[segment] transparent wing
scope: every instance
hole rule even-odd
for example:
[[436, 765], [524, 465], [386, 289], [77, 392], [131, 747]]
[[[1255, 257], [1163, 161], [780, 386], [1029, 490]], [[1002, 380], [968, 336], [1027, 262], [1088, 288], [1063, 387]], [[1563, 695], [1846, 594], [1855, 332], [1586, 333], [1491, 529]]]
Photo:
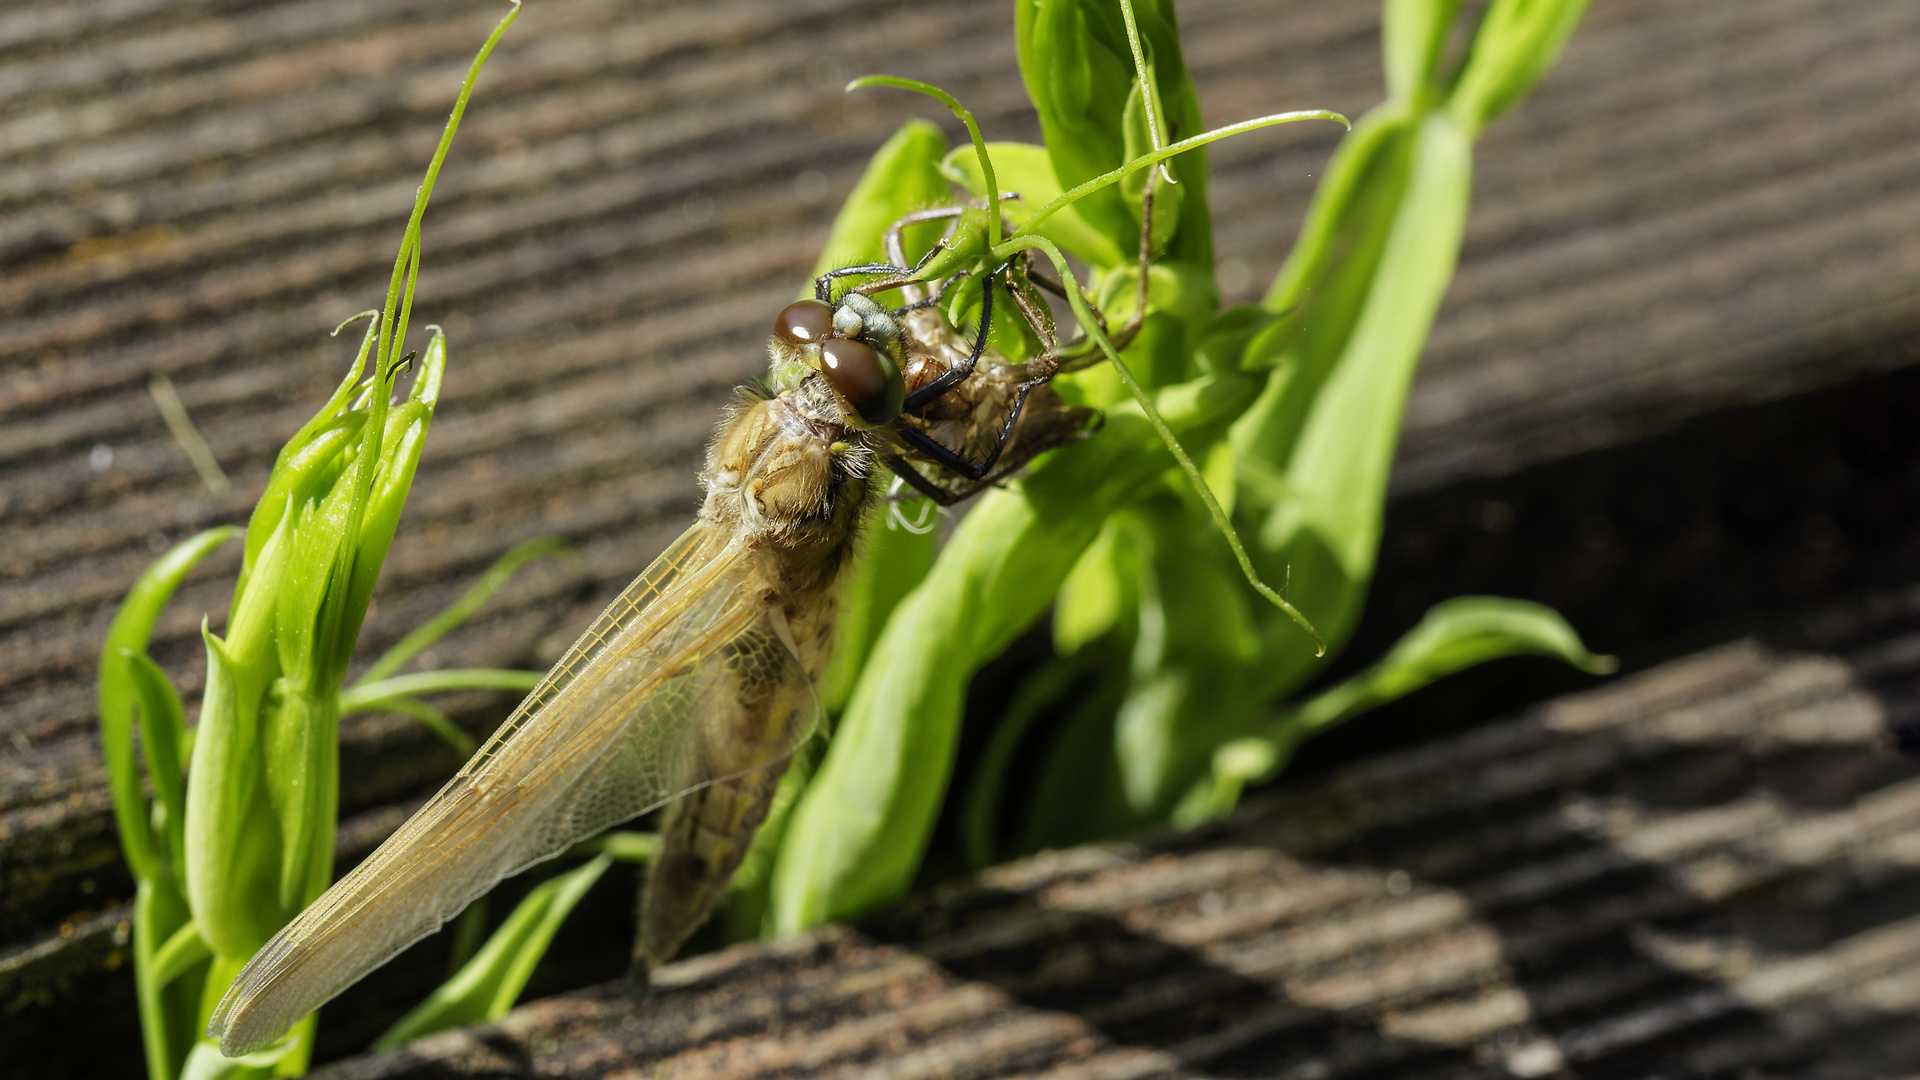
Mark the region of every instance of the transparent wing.
[[751, 767], [783, 757], [809, 733], [814, 716], [810, 681], [790, 649], [782, 615], [746, 586], [744, 550], [698, 524], [657, 559], [602, 615], [464, 768], [370, 857], [301, 913], [255, 955], [227, 990], [208, 1027], [229, 1056], [257, 1049], [367, 973], [435, 930], [501, 879], [564, 850], [574, 842], [737, 771], [737, 756], [714, 753], [715, 736], [747, 722], [764, 734]]

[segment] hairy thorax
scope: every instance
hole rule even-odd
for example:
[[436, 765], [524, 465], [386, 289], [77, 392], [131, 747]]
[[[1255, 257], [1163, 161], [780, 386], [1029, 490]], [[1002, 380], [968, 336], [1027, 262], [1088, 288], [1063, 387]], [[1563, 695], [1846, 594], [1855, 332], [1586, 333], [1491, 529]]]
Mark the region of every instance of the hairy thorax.
[[868, 498], [868, 472], [872, 454], [864, 434], [835, 422], [809, 398], [806, 387], [773, 397], [742, 395], [717, 428], [702, 479], [707, 492], [703, 515], [757, 552], [765, 586], [799, 603], [817, 602], [819, 593], [829, 592], [850, 557], [859, 519]]

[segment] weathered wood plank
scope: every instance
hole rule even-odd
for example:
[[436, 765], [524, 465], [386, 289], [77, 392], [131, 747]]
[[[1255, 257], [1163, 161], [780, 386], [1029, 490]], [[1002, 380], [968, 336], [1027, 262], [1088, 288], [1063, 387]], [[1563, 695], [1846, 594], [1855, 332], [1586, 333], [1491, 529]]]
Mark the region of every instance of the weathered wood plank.
[[[95, 959], [73, 993], [114, 992], [112, 914], [130, 890], [111, 832], [91, 717], [92, 656], [114, 602], [159, 545], [245, 514], [279, 443], [329, 387], [349, 347], [320, 334], [377, 297], [410, 194], [469, 50], [498, 12], [494, 5], [342, 2], [184, 4], [40, 1], [0, 12], [0, 679], [0, 1016], [15, 1014], [18, 962], [80, 939]], [[1554, 474], [1583, 486], [1541, 509], [1487, 483], [1522, 466], [1630, 441], [1727, 404], [1775, 401], [1830, 381], [1911, 365], [1920, 269], [1913, 162], [1920, 14], [1871, 0], [1672, 3], [1602, 2], [1540, 94], [1486, 137], [1466, 258], [1412, 402], [1396, 482], [1403, 509], [1436, 492], [1471, 489], [1389, 544], [1380, 606], [1403, 624], [1437, 589], [1392, 590], [1393, 574], [1567, 602], [1623, 590], [1666, 631], [1745, 608], [1695, 595], [1730, 534], [1776, 511], [1802, 548], [1741, 564], [1747, 582], [1778, 576], [1798, 600], [1862, 584], [1845, 559], [1862, 551], [1902, 567], [1914, 544], [1833, 539], [1912, 535], [1912, 447], [1891, 435], [1849, 457], [1845, 514], [1820, 510], [1833, 477], [1807, 477], [1782, 511], [1770, 465], [1727, 507], [1671, 522], [1676, 537], [1635, 538], [1635, 513], [1583, 501], [1596, 468]], [[571, 0], [531, 11], [496, 57], [435, 199], [419, 310], [454, 333], [455, 372], [367, 637], [377, 649], [444, 602], [510, 543], [556, 532], [582, 545], [584, 565], [536, 569], [440, 655], [444, 663], [538, 663], [677, 531], [693, 503], [692, 463], [725, 388], [756, 370], [761, 321], [793, 288], [866, 154], [913, 106], [899, 97], [840, 95], [846, 77], [870, 69], [910, 71], [960, 92], [997, 136], [1034, 136], [1013, 69], [1004, 7], [995, 3], [624, 4]], [[1311, 104], [1360, 113], [1378, 96], [1374, 4], [1192, 0], [1181, 7], [1193, 67], [1212, 120]], [[1221, 145], [1213, 154], [1224, 280], [1232, 299], [1250, 297], [1280, 260], [1333, 136], [1297, 128]], [[347, 731], [345, 807], [375, 823], [435, 785], [453, 762], [410, 725], [375, 717]], [[224, 611], [230, 560], [197, 574], [156, 637], [156, 654], [190, 693], [198, 687], [198, 614]], [[238, 488], [226, 501], [203, 490], [146, 395], [154, 372], [171, 376]], [[1560, 561], [1511, 558], [1538, 520], [1567, 551]], [[1645, 579], [1623, 569], [1643, 539], [1663, 556]], [[476, 700], [460, 716], [478, 728], [498, 719], [502, 703]], [[1599, 466], [1617, 505], [1635, 501]]]
[[1745, 641], [1687, 658], [1454, 738], [1377, 758], [1250, 805], [1218, 828], [1029, 858], [846, 927], [700, 957], [657, 972], [654, 997], [636, 1010], [615, 983], [530, 1004], [491, 1025], [325, 1069], [333, 1080], [459, 1076], [678, 1077], [869, 1076], [1291, 1076], [1624, 1075], [1647, 1069], [1709, 1074], [1883, 1075], [1920, 1066], [1919, 763], [1890, 747], [1886, 723], [1920, 687], [1920, 607], [1911, 593], [1882, 603], [1879, 646], [1832, 653]]

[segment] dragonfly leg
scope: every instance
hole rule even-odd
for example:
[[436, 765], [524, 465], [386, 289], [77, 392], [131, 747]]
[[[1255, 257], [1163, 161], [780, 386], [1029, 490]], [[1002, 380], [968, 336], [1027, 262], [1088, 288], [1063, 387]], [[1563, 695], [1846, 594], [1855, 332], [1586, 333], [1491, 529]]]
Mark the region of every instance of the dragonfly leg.
[[1039, 440], [1039, 445], [1023, 444], [1023, 451], [998, 469], [989, 468], [977, 479], [961, 479], [949, 485], [940, 485], [927, 478], [906, 461], [897, 457], [884, 459], [887, 465], [918, 492], [932, 499], [940, 506], [951, 506], [964, 501], [985, 490], [1003, 483], [1040, 452], [1083, 440], [1098, 431], [1104, 422], [1104, 415], [1096, 410], [1064, 406], [1042, 415], [1062, 415], [1071, 420], [1068, 434], [1058, 434]]
[[[912, 225], [942, 220], [958, 219], [964, 211], [964, 206], [930, 208], [910, 213], [892, 223], [883, 235], [884, 250], [888, 259], [899, 265], [906, 265], [903, 235], [904, 229]], [[922, 306], [927, 306], [921, 292], [921, 282], [903, 284], [902, 291], [909, 305], [902, 311]], [[941, 241], [915, 265], [916, 270], [941, 249], [948, 237], [943, 236]]]
[[897, 455], [890, 455], [882, 459], [885, 465], [918, 493], [932, 500], [941, 507], [950, 507], [963, 500], [967, 495], [957, 495], [926, 477], [905, 460]]
[[907, 395], [902, 411], [911, 412], [941, 397], [969, 376], [985, 349], [990, 331], [994, 289], [996, 276], [1006, 269], [1004, 265], [987, 273], [983, 281], [982, 307], [980, 325], [977, 340], [969, 356], [937, 378]]
[[815, 279], [815, 298], [824, 303], [830, 303], [832, 282], [842, 277], [860, 275], [889, 274], [911, 276], [915, 268], [887, 263], [871, 263], [839, 268], [822, 274]]
[[990, 472], [1012, 438], [1027, 399], [1033, 389], [1051, 379], [1053, 372], [1049, 364], [1043, 375], [1021, 383], [1016, 390], [1014, 401], [992, 447], [981, 462], [972, 462], [919, 430], [904, 426], [899, 430], [903, 440], [948, 470], [969, 480], [980, 481]]

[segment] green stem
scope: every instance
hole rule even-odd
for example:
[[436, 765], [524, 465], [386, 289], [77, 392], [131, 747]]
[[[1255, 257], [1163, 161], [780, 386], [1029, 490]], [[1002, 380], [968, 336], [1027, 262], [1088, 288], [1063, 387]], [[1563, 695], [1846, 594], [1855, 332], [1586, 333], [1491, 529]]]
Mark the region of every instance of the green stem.
[[443, 691], [481, 689], [530, 690], [544, 677], [544, 673], [506, 669], [441, 669], [433, 671], [396, 676], [371, 683], [363, 683], [340, 693], [340, 710], [342, 715], [368, 711], [377, 704], [399, 697], [414, 697]]
[[988, 203], [988, 242], [990, 247], [997, 247], [1001, 241], [1000, 192], [992, 163], [982, 134], [972, 113], [946, 91], [925, 82], [895, 76], [873, 75], [851, 81], [846, 88], [847, 92], [871, 86], [886, 86], [908, 90], [932, 97], [946, 105], [965, 127], [981, 164]]
[[[383, 306], [371, 383], [372, 393], [360, 451], [354, 465], [353, 486], [343, 536], [356, 537], [360, 532], [383, 444], [390, 401], [393, 363], [402, 347], [418, 273], [421, 224], [430, 196], [481, 70], [500, 38], [522, 11], [519, 0], [512, 0], [512, 8], [492, 31], [470, 65], [417, 194], [396, 260]], [[349, 581], [356, 554], [355, 544], [340, 544], [334, 571], [343, 583]], [[329, 610], [322, 625], [338, 625], [350, 588], [330, 589]], [[329, 671], [327, 677], [333, 680], [337, 673]]]
[[450, 720], [445, 713], [424, 702], [408, 697], [393, 697], [364, 703], [359, 711], [374, 712], [396, 712], [410, 717], [429, 729], [463, 757], [469, 757], [478, 749], [475, 741]]
[[481, 579], [452, 604], [403, 638], [375, 661], [355, 683], [357, 688], [389, 677], [409, 660], [465, 621], [475, 611], [504, 587], [518, 568], [527, 562], [552, 555], [570, 554], [572, 549], [556, 538], [542, 538], [517, 545], [499, 558], [485, 573]]
[[199, 933], [197, 925], [189, 920], [167, 939], [153, 954], [149, 976], [157, 989], [176, 979], [193, 965], [211, 955], [211, 947]]
[[[1159, 118], [1156, 112], [1154, 87], [1150, 79], [1133, 7], [1132, 0], [1119, 0], [1136, 74], [1141, 92], [1151, 150], [1161, 150], [1163, 144]], [[1160, 167], [1161, 178], [1168, 184], [1178, 184], [1164, 163]]]

